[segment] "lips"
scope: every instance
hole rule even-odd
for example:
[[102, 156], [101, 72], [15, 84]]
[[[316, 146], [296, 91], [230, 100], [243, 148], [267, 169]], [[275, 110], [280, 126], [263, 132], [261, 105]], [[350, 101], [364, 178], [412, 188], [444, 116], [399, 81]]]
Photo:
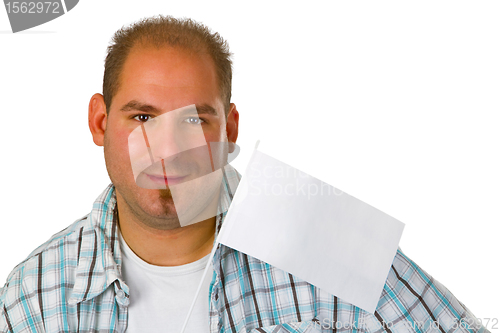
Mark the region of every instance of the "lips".
[[146, 174], [148, 178], [156, 184], [163, 185], [175, 185], [183, 182], [188, 177], [186, 176], [169, 176], [165, 177], [162, 173], [162, 175], [154, 175]]

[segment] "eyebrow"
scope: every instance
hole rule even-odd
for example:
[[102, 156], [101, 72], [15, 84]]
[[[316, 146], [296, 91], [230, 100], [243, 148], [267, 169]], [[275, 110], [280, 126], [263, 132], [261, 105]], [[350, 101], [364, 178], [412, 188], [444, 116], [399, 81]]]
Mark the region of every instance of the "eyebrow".
[[162, 111], [152, 105], [141, 103], [135, 100], [132, 100], [123, 106], [120, 110], [123, 111], [130, 111], [134, 110], [146, 112], [151, 113], [157, 113], [158, 115]]
[[203, 114], [215, 116], [219, 116], [215, 108], [207, 104], [202, 104], [200, 105], [196, 105], [196, 107], [198, 114]]
[[[139, 111], [156, 114], [160, 114], [163, 112], [156, 107], [152, 105], [139, 102], [134, 99], [123, 106], [120, 110], [123, 111], [132, 111], [134, 110]], [[196, 104], [197, 114], [203, 114], [207, 115], [218, 116], [217, 110], [209, 104], [204, 103], [202, 104]]]

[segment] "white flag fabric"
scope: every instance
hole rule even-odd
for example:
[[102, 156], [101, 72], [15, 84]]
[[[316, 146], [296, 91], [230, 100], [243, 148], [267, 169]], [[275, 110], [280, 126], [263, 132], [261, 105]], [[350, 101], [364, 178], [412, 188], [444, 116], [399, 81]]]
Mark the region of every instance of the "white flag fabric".
[[277, 267], [370, 313], [374, 313], [398, 247], [404, 224], [371, 206], [327, 184], [259, 151], [255, 150], [234, 197], [225, 219], [218, 242]]

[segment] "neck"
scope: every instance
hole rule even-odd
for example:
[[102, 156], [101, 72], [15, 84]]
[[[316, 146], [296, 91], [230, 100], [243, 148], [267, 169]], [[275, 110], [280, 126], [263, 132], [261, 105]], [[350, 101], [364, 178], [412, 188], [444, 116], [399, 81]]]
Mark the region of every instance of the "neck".
[[117, 204], [119, 220], [118, 222], [122, 236], [133, 252], [143, 260], [150, 264], [160, 266], [177, 266], [186, 264], [202, 258], [210, 253], [213, 245], [215, 231], [216, 217], [212, 217], [200, 222], [183, 227], [167, 230], [161, 230], [150, 227], [141, 221], [132, 213], [130, 208], [117, 191]]

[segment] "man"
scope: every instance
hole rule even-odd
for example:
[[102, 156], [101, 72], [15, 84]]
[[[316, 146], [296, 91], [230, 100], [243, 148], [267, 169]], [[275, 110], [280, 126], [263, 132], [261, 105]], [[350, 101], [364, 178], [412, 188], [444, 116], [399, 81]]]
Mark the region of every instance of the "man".
[[212, 265], [211, 274], [202, 283], [202, 296], [197, 301], [187, 328], [187, 332], [315, 332], [319, 331], [418, 332], [433, 330], [444, 332], [485, 332], [471, 313], [442, 286], [398, 250], [375, 313], [370, 314], [287, 273], [249, 256], [221, 245], [215, 250], [212, 263], [208, 257], [239, 179], [239, 174], [227, 164], [227, 157], [237, 139], [239, 115], [235, 105], [231, 103], [231, 62], [228, 47], [221, 37], [194, 21], [160, 17], [145, 20], [117, 32], [106, 57], [103, 93], [92, 96], [89, 105], [89, 126], [96, 144], [104, 147], [106, 165], [112, 184], [97, 199], [90, 214], [54, 236], [14, 269], [0, 293], [0, 332], [133, 332], [180, 331], [206, 264]]

